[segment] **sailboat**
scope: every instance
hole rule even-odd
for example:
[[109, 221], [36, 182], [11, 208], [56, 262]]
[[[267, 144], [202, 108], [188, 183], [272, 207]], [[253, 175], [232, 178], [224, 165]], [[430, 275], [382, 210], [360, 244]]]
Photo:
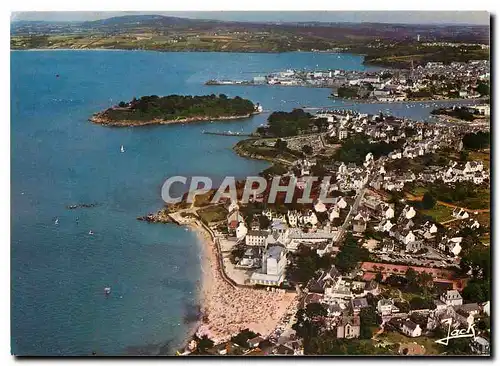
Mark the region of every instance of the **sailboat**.
[[125, 152], [124, 146], [122, 145], [121, 144], [120, 152], [123, 153]]
[[58, 225], [59, 221], [59, 220], [57, 217], [54, 223], [56, 224], [54, 225]]

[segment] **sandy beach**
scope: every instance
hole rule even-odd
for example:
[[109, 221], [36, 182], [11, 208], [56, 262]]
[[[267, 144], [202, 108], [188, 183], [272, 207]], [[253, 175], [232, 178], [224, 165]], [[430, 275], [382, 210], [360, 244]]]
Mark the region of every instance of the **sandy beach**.
[[202, 272], [202, 286], [200, 295], [203, 317], [197, 333], [201, 335], [206, 334], [217, 343], [227, 339], [241, 330], [247, 328], [264, 336], [269, 335], [275, 328], [296, 296], [296, 292], [288, 293], [269, 292], [264, 289], [233, 287], [222, 278], [219, 272], [215, 245], [207, 231], [196, 223], [192, 222], [188, 226], [197, 233], [201, 244]]

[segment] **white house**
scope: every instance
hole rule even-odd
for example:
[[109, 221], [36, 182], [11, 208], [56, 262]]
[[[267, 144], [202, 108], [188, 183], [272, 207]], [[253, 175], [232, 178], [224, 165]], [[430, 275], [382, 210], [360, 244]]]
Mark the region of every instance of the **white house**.
[[340, 175], [344, 175], [347, 171], [347, 168], [345, 164], [342, 162], [338, 169], [338, 173], [336, 174]]
[[333, 206], [330, 210], [329, 215], [329, 220], [332, 221], [335, 219], [340, 217], [340, 210], [337, 206]]
[[343, 198], [345, 197], [341, 197], [337, 202], [336, 205], [341, 209], [342, 209], [346, 208], [348, 204], [347, 205], [347, 201]]
[[244, 222], [242, 220], [242, 223], [241, 221], [236, 229], [236, 237], [238, 240], [242, 240], [246, 235], [248, 231], [248, 230]]
[[322, 201], [318, 199], [314, 206], [314, 210], [317, 212], [325, 212], [327, 209], [325, 205]]
[[311, 210], [299, 216], [299, 222], [303, 225], [311, 224], [314, 228], [318, 222], [318, 220], [316, 214]]
[[391, 230], [394, 225], [390, 220], [387, 220], [383, 225], [381, 228], [383, 232], [389, 232]]
[[452, 306], [462, 305], [463, 301], [463, 300], [460, 294], [457, 290], [448, 290], [448, 291], [440, 295], [440, 300], [447, 305]]
[[393, 208], [389, 205], [387, 205], [383, 210], [384, 217], [387, 219], [389, 219], [394, 218], [395, 212]]
[[408, 319], [403, 323], [402, 328], [402, 332], [409, 337], [417, 337], [421, 336], [422, 330], [419, 325]]
[[468, 212], [458, 207], [454, 209], [452, 213], [452, 216], [458, 219], [465, 219], [469, 218], [469, 216]]
[[297, 227], [298, 221], [298, 212], [295, 210], [289, 210], [287, 213], [288, 223], [290, 226], [291, 227]]
[[402, 240], [405, 245], [410, 244], [408, 243], [413, 242], [417, 239], [416, 238], [412, 231], [410, 230], [406, 235], [402, 237]]
[[382, 299], [378, 301], [377, 306], [377, 312], [383, 316], [392, 315], [393, 301], [389, 299]]
[[405, 211], [405, 217], [406, 219], [410, 219], [414, 217], [415, 217], [416, 213], [415, 208], [414, 210], [413, 206], [407, 206], [404, 211]]

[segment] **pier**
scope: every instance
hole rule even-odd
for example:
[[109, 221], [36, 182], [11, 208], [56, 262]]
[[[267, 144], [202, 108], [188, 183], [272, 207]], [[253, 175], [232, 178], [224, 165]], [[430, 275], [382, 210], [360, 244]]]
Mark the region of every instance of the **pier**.
[[226, 136], [241, 137], [254, 137], [255, 135], [247, 133], [241, 132], [223, 131], [219, 132], [215, 131], [214, 132], [208, 131], [202, 131], [203, 134], [212, 135]]

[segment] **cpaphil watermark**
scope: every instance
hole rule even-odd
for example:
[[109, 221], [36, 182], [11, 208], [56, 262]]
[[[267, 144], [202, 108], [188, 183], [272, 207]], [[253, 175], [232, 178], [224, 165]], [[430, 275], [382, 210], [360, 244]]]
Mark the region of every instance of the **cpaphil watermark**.
[[[295, 176], [283, 177], [276, 176], [270, 179], [258, 176], [250, 176], [243, 180], [238, 181], [233, 177], [228, 176], [224, 178], [222, 182], [216, 190], [210, 202], [212, 204], [216, 204], [226, 199], [243, 203], [248, 203], [265, 194], [267, 203], [275, 203], [279, 194], [286, 194], [283, 203], [290, 204], [295, 198], [297, 203], [306, 204], [313, 203], [315, 197], [325, 204], [331, 203], [335, 203], [335, 199], [327, 195], [332, 191], [331, 176], [319, 177], [311, 176], [300, 178], [300, 182]], [[184, 201], [188, 203], [193, 203], [196, 196], [208, 193], [214, 188], [211, 178], [202, 176], [194, 176], [190, 178], [182, 176], [174, 176], [169, 178], [164, 182], [161, 192], [162, 198], [166, 203], [175, 204]], [[181, 196], [172, 196], [172, 186], [179, 183], [187, 189], [187, 193]]]
[[435, 342], [444, 345], [449, 345], [449, 340], [453, 339], [464, 338], [476, 338], [476, 335], [474, 327], [474, 319], [467, 319], [468, 325], [468, 329], [462, 328], [463, 329], [458, 328], [451, 331], [452, 323], [452, 318], [450, 318], [443, 320], [443, 324], [448, 324], [448, 331], [447, 336], [441, 339], [435, 341]]

